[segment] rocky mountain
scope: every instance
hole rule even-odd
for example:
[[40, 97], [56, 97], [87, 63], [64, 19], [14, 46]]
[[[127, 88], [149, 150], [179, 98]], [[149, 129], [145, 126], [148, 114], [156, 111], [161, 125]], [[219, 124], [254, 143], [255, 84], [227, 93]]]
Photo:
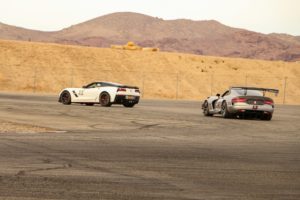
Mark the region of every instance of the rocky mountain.
[[165, 20], [141, 14], [125, 12], [123, 13], [115, 13], [96, 18], [55, 32], [45, 32], [37, 31], [1, 24], [0, 25], [0, 39], [27, 40], [45, 42], [52, 42], [66, 44], [70, 44], [101, 47], [108, 47], [113, 44], [123, 44], [129, 41], [133, 41], [139, 45], [146, 46], [157, 47], [164, 51], [170, 51], [183, 52], [203, 55], [207, 55], [231, 57], [252, 58], [259, 59], [293, 61], [300, 60], [300, 36], [294, 36], [283, 34], [263, 34], [251, 31], [229, 27], [213, 20], [205, 21], [195, 21], [183, 19], [173, 20]]

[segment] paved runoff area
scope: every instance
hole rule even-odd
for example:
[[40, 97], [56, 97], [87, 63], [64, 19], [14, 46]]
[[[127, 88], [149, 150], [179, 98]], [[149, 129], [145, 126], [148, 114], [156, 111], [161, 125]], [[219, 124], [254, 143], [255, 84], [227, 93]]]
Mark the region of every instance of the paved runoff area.
[[67, 106], [58, 103], [56, 96], [12, 94], [0, 93], [0, 199], [15, 200], [60, 199], [149, 200], [178, 200], [257, 199], [300, 200], [300, 106], [277, 106], [272, 121], [232, 119], [223, 119], [219, 117], [203, 117], [200, 101], [169, 101], [143, 100], [132, 109], [117, 105], [108, 108], [75, 104]]

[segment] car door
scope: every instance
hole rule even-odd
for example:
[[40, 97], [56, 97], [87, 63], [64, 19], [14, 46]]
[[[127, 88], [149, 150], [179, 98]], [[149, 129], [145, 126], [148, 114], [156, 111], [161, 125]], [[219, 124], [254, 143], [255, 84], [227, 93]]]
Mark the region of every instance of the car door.
[[217, 112], [221, 111], [222, 105], [223, 102], [225, 97], [228, 95], [229, 95], [229, 91], [225, 91], [219, 98], [216, 103], [215, 106], [215, 111], [217, 111]]
[[99, 94], [99, 88], [101, 87], [101, 83], [94, 83], [87, 86], [88, 87], [83, 88], [82, 94], [84, 102], [88, 102], [92, 103], [95, 102]]

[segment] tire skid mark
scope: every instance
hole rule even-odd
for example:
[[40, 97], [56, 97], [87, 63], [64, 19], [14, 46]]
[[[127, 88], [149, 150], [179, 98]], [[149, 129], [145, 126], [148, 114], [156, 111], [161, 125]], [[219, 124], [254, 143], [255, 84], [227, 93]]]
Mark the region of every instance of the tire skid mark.
[[[67, 163], [60, 167], [46, 168], [39, 168], [31, 170], [21, 170], [15, 175], [17, 176], [21, 176], [26, 174], [26, 173], [38, 171], [46, 171], [58, 169], [67, 169], [73, 167], [73, 168], [77, 167], [81, 167], [87, 169], [98, 172], [102, 172], [109, 173], [125, 177], [138, 179], [139, 180], [154, 182], [160, 182], [160, 184], [171, 186], [177, 188], [173, 183], [168, 181], [164, 181], [164, 182], [157, 178], [144, 177], [140, 175], [133, 174], [129, 172], [127, 173], [121, 173], [111, 169], [108, 169], [104, 167], [94, 166], [86, 164], [80, 163], [79, 162], [72, 159], [69, 159], [63, 158], [59, 156], [55, 156], [41, 151], [41, 149], [44, 150], [50, 151], [53, 153], [56, 151], [56, 153], [68, 153], [69, 155], [73, 155], [69, 152], [63, 152], [55, 150], [48, 147], [43, 146], [34, 144], [30, 144], [25, 142], [17, 141], [13, 139], [12, 139], [4, 138], [6, 139], [2, 139], [10, 142], [15, 143], [15, 145], [6, 143], [4, 143], [5, 145], [23, 150], [31, 151], [33, 153], [39, 154], [47, 157], [52, 158], [52, 161], [56, 160], [65, 162]], [[32, 148], [30, 149], [27, 147], [23, 147], [17, 146], [18, 143], [26, 146], [31, 145]], [[85, 159], [92, 161], [97, 161], [99, 160], [93, 159], [89, 159], [85, 157]], [[33, 148], [37, 148], [34, 151]]]
[[[55, 164], [56, 163], [52, 161], [58, 158], [57, 157], [46, 153], [44, 153], [40, 151], [29, 149], [25, 147], [21, 147], [16, 145], [6, 143], [2, 143], [5, 144], [7, 146], [22, 150], [29, 150], [33, 153], [39, 154], [44, 156], [48, 158], [42, 160], [43, 162], [44, 163], [49, 164], [47, 163], [51, 163]], [[58, 164], [63, 166], [58, 167], [39, 168], [35, 169], [25, 170], [21, 170], [15, 175], [18, 176], [25, 175], [26, 173], [40, 171], [46, 171], [58, 169], [64, 169], [72, 167], [72, 164], [67, 162], [64, 164]], [[7, 140], [11, 142], [23, 144], [26, 144], [23, 142], [18, 142], [14, 140], [5, 138], [1, 140]], [[60, 159], [60, 161], [68, 161], [65, 159]], [[50, 159], [51, 158], [53, 159]]]
[[[44, 156], [48, 158], [51, 158], [53, 164], [55, 160], [58, 161], [62, 161], [67, 163], [63, 165], [66, 166], [77, 166], [82, 167], [89, 168], [88, 165], [82, 164], [74, 160], [60, 157], [61, 156], [55, 156], [45, 152], [41, 151], [42, 150], [47, 150], [48, 152], [55, 153], [59, 153], [70, 154], [69, 152], [65, 152], [59, 151], [43, 146], [35, 144], [29, 144], [25, 142], [17, 141], [13, 139], [4, 138], [3, 140], [11, 141], [9, 142], [15, 143], [16, 145], [5, 143], [5, 145], [23, 150], [26, 150], [31, 152], [37, 154]], [[101, 171], [104, 172], [110, 172], [105, 169], [106, 168], [101, 168]], [[16, 144], [19, 144], [25, 145], [25, 147], [22, 147]], [[26, 147], [27, 146], [28, 146], [31, 145], [31, 148]]]
[[28, 173], [32, 172], [47, 171], [54, 170], [63, 169], [70, 168], [73, 166], [70, 164], [64, 164], [63, 166], [59, 167], [54, 167], [44, 168], [40, 168], [28, 170], [20, 170], [16, 175], [16, 176], [20, 176], [25, 175]]
[[138, 130], [139, 128], [140, 130], [144, 129], [148, 129], [154, 127], [160, 126], [160, 124], [156, 123], [158, 124], [143, 124], [139, 122], [133, 121], [131, 121], [131, 123], [139, 126]]

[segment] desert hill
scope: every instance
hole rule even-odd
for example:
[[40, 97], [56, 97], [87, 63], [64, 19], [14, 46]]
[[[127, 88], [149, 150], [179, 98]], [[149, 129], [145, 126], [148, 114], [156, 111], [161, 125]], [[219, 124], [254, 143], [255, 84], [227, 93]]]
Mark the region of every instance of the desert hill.
[[56, 94], [65, 87], [79, 87], [93, 81], [110, 81], [139, 86], [143, 92], [143, 98], [190, 99], [201, 100], [212, 94], [222, 91], [233, 85], [243, 85], [278, 88], [281, 94], [275, 98], [277, 103], [300, 104], [300, 62], [269, 61], [246, 59], [203, 56], [179, 53], [135, 51], [64, 45], [43, 43], [0, 40], [0, 91], [49, 93]]
[[129, 41], [133, 41], [142, 46], [146, 46], [157, 47], [164, 51], [181, 52], [203, 55], [208, 55], [230, 57], [236, 57], [257, 59], [293, 61], [300, 60], [300, 38], [295, 36], [280, 34], [271, 34], [267, 35], [242, 29], [232, 28], [213, 20], [203, 21], [195, 21], [183, 19], [173, 20], [165, 20], [141, 14], [126, 12], [116, 13], [103, 16], [54, 32], [45, 32], [29, 30], [2, 24], [0, 27], [0, 39], [26, 40], [67, 44], [71, 44], [100, 47], [108, 47], [112, 44], [124, 44]]
[[28, 40], [39, 41], [49, 41], [53, 40], [53, 38], [49, 38], [47, 37], [51, 37], [51, 32], [47, 32], [32, 30], [19, 27], [17, 27], [0, 23], [0, 38], [2, 39], [17, 40], [30, 41]]

